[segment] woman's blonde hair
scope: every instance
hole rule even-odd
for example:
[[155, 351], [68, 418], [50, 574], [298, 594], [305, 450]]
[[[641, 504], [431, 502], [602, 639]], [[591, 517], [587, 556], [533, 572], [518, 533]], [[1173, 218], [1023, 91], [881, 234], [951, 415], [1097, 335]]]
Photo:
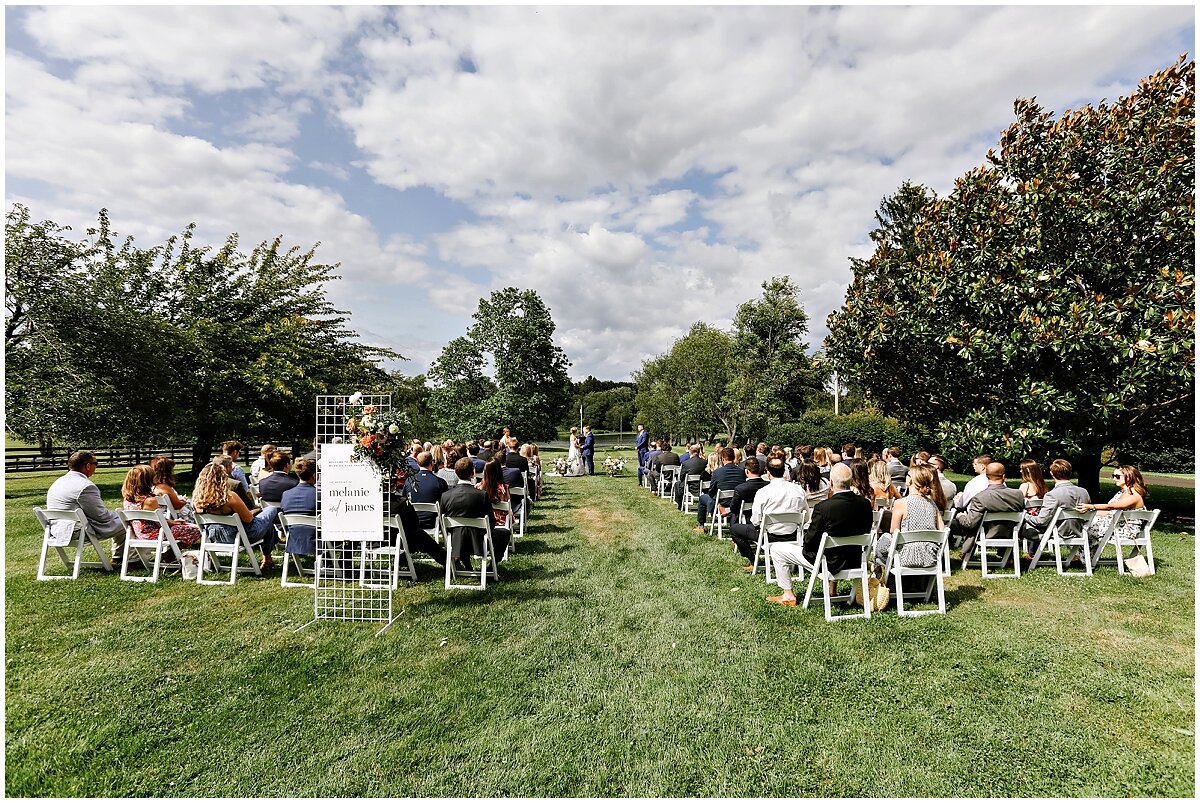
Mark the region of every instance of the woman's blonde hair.
[[875, 488], [881, 488], [886, 491], [891, 484], [891, 478], [885, 463], [883, 460], [877, 458], [872, 460], [868, 464], [868, 471], [871, 484]]
[[828, 465], [830, 458], [829, 450], [825, 447], [816, 447], [813, 451], [813, 462], [820, 466]]
[[143, 464], [138, 464], [129, 469], [123, 482], [121, 490], [122, 498], [128, 502], [135, 502], [140, 497], [144, 498], [152, 495], [154, 474], [149, 465]]
[[908, 475], [911, 480], [911, 487], [912, 491], [931, 500], [941, 510], [946, 509], [946, 499], [940, 483], [936, 478], [934, 471], [928, 465], [918, 465], [909, 469]]
[[226, 474], [222, 466], [211, 463], [202, 469], [197, 479], [193, 492], [193, 505], [196, 510], [202, 512], [208, 509], [221, 509], [228, 503], [229, 491], [225, 483]]

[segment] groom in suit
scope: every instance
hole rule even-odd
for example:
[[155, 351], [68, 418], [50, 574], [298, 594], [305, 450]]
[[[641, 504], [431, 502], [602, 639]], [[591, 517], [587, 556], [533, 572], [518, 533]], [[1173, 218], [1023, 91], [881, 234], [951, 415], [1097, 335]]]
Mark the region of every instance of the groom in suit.
[[639, 466], [644, 466], [648, 452], [649, 434], [645, 429], [643, 424], [639, 424], [637, 428], [638, 432], [635, 445], [637, 453]]
[[589, 475], [594, 475], [594, 443], [595, 439], [589, 424], [584, 424], [584, 438], [581, 453], [586, 463]]

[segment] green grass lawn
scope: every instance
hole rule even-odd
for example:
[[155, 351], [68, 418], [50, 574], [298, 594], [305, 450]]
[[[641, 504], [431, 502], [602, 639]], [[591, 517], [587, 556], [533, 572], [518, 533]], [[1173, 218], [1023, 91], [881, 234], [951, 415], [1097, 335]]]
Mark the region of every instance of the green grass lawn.
[[[764, 600], [778, 589], [744, 573], [731, 545], [689, 532], [692, 522], [626, 477], [552, 478], [517, 554], [501, 566], [502, 581], [485, 592], [444, 591], [436, 566], [420, 565], [421, 580], [396, 592], [397, 622], [379, 637], [373, 624], [320, 622], [294, 632], [312, 618], [312, 592], [279, 588], [277, 573], [227, 589], [165, 579], [157, 585], [126, 583], [92, 570], [75, 582], [35, 582], [39, 535], [30, 508], [43, 503], [48, 475], [25, 475], [6, 482], [6, 789], [10, 796], [1181, 796], [1194, 794], [1194, 530], [1168, 525], [1154, 531], [1158, 576], [1138, 581], [1104, 567], [1093, 579], [1063, 578], [1044, 566], [1015, 582], [956, 571], [948, 583], [949, 615], [899, 621], [892, 609], [865, 621], [826, 624], [820, 610], [783, 609]], [[104, 499], [115, 505], [122, 471], [97, 474]]]

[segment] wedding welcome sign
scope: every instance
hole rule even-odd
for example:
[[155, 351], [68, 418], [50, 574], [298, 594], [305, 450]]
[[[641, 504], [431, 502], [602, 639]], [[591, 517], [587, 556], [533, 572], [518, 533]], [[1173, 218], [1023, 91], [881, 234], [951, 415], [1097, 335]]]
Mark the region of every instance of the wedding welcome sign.
[[349, 444], [324, 444], [321, 449], [321, 539], [328, 541], [380, 541], [384, 540], [383, 527], [384, 507], [380, 477], [370, 462], [356, 462], [351, 459], [353, 446]]

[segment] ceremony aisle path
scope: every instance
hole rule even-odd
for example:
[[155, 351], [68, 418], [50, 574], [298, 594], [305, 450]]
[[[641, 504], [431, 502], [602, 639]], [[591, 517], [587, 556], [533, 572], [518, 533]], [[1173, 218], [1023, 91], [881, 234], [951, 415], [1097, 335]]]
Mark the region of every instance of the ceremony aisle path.
[[[955, 573], [949, 584], [949, 614], [901, 621], [891, 609], [867, 621], [825, 624], [820, 610], [784, 609], [764, 602], [776, 588], [744, 573], [729, 544], [690, 532], [693, 522], [625, 477], [547, 478], [547, 492], [499, 583], [483, 593], [443, 590], [437, 566], [420, 566], [422, 580], [396, 593], [397, 622], [378, 638], [372, 624], [319, 622], [295, 633], [312, 615], [312, 592], [278, 588], [278, 573], [227, 589], [165, 579], [157, 585], [126, 583], [93, 571], [76, 582], [34, 582], [39, 538], [29, 509], [42, 501], [51, 476], [14, 479], [6, 487], [6, 792], [11, 795], [120, 796], [1058, 796], [1193, 795], [1193, 531], [1170, 527], [1155, 530], [1156, 578], [1135, 581], [1107, 568], [1091, 579], [1061, 578], [1045, 566], [1019, 580], [981, 580], [978, 571]], [[121, 472], [96, 475], [108, 505], [115, 505]]]

